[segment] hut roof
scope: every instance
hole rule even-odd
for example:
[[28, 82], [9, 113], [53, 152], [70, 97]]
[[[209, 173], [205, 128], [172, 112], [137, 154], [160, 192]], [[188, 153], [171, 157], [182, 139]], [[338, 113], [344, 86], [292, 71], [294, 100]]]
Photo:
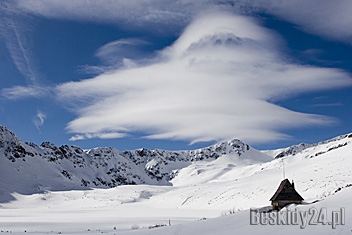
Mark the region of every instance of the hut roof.
[[295, 189], [293, 185], [290, 183], [288, 179], [284, 179], [280, 184], [277, 190], [270, 200], [270, 201], [285, 200], [304, 200], [298, 193]]

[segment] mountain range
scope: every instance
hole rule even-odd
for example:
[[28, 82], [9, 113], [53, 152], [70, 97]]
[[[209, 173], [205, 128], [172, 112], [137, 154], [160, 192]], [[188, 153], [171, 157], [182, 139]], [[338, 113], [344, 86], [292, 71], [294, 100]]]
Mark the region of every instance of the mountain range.
[[120, 185], [139, 184], [166, 185], [172, 185], [169, 181], [175, 177], [180, 169], [190, 165], [192, 162], [201, 161], [208, 161], [215, 160], [225, 154], [233, 154], [241, 158], [249, 160], [248, 155], [252, 160], [261, 161], [269, 160], [268, 156], [252, 148], [248, 145], [239, 140], [233, 140], [221, 143], [205, 148], [187, 151], [168, 151], [159, 149], [149, 150], [144, 148], [130, 151], [120, 151], [115, 148], [109, 147], [102, 147], [86, 150], [84, 150], [78, 147], [65, 145], [58, 147], [49, 142], [44, 142], [39, 146], [35, 144], [22, 141], [12, 132], [3, 126], [0, 126], [0, 155], [2, 180], [12, 175], [17, 171], [16, 177], [11, 177], [8, 182], [2, 181], [2, 185], [0, 192], [3, 191], [0, 195], [5, 195], [4, 188], [9, 192], [34, 193], [39, 191], [48, 190], [79, 189], [90, 187], [106, 188]]
[[351, 144], [352, 134], [343, 135], [333, 139], [314, 144], [300, 144], [283, 149], [264, 151], [259, 151], [237, 139], [220, 143], [204, 148], [194, 150], [170, 151], [158, 149], [150, 150], [144, 148], [128, 151], [121, 151], [111, 147], [101, 147], [85, 150], [78, 147], [65, 145], [58, 147], [48, 141], [38, 145], [22, 141], [12, 132], [4, 126], [0, 126], [0, 175], [1, 179], [0, 186], [0, 202], [5, 202], [13, 199], [11, 193], [16, 192], [24, 194], [30, 194], [47, 191], [98, 188], [110, 188], [122, 185], [146, 184], [151, 185], [172, 185], [172, 182], [182, 170], [195, 164], [213, 162], [222, 157], [228, 156], [234, 164], [224, 164], [223, 169], [229, 166], [260, 164], [270, 162], [276, 159], [298, 154], [306, 153], [306, 158], [312, 158]]

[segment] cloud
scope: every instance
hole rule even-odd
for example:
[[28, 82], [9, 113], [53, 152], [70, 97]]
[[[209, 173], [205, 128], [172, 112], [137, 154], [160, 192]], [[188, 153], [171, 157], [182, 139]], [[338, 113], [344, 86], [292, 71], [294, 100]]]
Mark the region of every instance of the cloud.
[[137, 65], [141, 65], [149, 63], [153, 56], [144, 49], [152, 43], [147, 42], [147, 41], [135, 38], [130, 38], [126, 39], [121, 39], [110, 42], [104, 45], [97, 49], [95, 56], [99, 58], [104, 64], [99, 66], [95, 65], [85, 65], [77, 66], [77, 72], [79, 73], [97, 75], [124, 67], [126, 68], [131, 67], [136, 67]]
[[[185, 23], [194, 12], [203, 9], [210, 1], [195, 3], [191, 1], [151, 0], [132, 0], [128, 1], [122, 0], [107, 0], [100, 2], [85, 0], [67, 1], [55, 0], [45, 3], [39, 0], [34, 0], [32, 1], [15, 1], [15, 7], [19, 10], [33, 14], [39, 15], [43, 17], [59, 19], [66, 19], [84, 21], [90, 21], [104, 23], [111, 23], [116, 24], [117, 21], [120, 26], [132, 27], [131, 25], [140, 29], [144, 28], [146, 23], [150, 25], [152, 24], [169, 26], [169, 28], [179, 27]], [[168, 30], [168, 28], [164, 28], [161, 30]], [[152, 27], [154, 30], [158, 28]]]
[[337, 107], [342, 106], [344, 105], [340, 102], [335, 102], [337, 103], [330, 103], [318, 104], [312, 105], [315, 107]]
[[308, 1], [304, 0], [292, 0], [288, 1], [274, 0], [265, 0], [261, 1], [251, 0], [250, 1], [244, 0], [239, 2], [244, 2], [253, 7], [257, 7], [259, 11], [264, 11], [267, 13], [272, 14], [280, 18], [291, 22], [299, 26], [300, 28], [309, 33], [314, 34], [330, 39], [344, 42], [352, 45], [352, 31], [351, 27], [352, 23], [352, 16], [351, 12], [352, 6], [352, 1], [348, 0], [331, 1], [329, 0], [312, 0]]
[[31, 26], [26, 24], [27, 22], [25, 21], [26, 15], [21, 12], [22, 11], [17, 12], [11, 9], [10, 5], [5, 2], [0, 8], [0, 18], [1, 22], [0, 27], [0, 38], [3, 38], [4, 42], [16, 67], [21, 74], [26, 78], [29, 83], [33, 84], [37, 84], [39, 76], [37, 71], [34, 68], [33, 62], [30, 50], [30, 45], [29, 41], [27, 37], [28, 33], [31, 29]]
[[39, 98], [48, 95], [48, 94], [50, 91], [50, 89], [46, 87], [38, 86], [16, 86], [9, 88], [5, 88], [1, 90], [1, 96], [7, 99], [13, 100], [26, 98], [30, 97]]
[[[164, 31], [175, 32], [175, 29], [181, 29], [192, 20], [194, 15], [210, 8], [220, 10], [229, 10], [247, 15], [248, 14], [254, 15], [258, 13], [267, 13], [296, 24], [302, 29], [309, 33], [315, 34], [326, 38], [345, 42], [351, 44], [352, 40], [352, 31], [350, 26], [352, 23], [352, 15], [350, 11], [352, 7], [352, 2], [348, 0], [330, 1], [332, 0], [292, 0], [288, 1], [276, 0], [238, 0], [234, 1], [214, 0], [195, 1], [185, 0], [178, 1], [168, 0], [117, 0], [93, 1], [85, 0], [65, 1], [59, 0], [43, 1], [39, 0], [23, 1], [18, 0], [10, 2], [13, 7], [20, 11], [38, 15], [49, 18], [100, 22], [117, 23], [121, 26], [130, 27], [161, 32]], [[165, 27], [152, 27], [157, 25]]]
[[143, 40], [134, 38], [131, 38], [127, 39], [122, 39], [111, 42], [108, 43], [98, 49], [96, 53], [96, 56], [102, 60], [110, 64], [115, 64], [121, 60], [125, 58], [130, 59], [137, 59], [144, 55], [143, 51], [142, 50], [138, 50], [138, 48], [144, 46], [149, 45], [149, 43]]
[[118, 67], [112, 66], [106, 66], [88, 65], [79, 65], [81, 66], [77, 66], [76, 72], [78, 73], [85, 74], [96, 75], [116, 69]]
[[46, 114], [42, 113], [44, 112], [38, 111], [36, 116], [33, 120], [34, 125], [35, 125], [38, 130], [39, 131], [40, 131], [40, 127], [43, 126], [46, 118]]
[[76, 104], [77, 118], [67, 124], [67, 131], [77, 134], [70, 139], [73, 140], [96, 137], [111, 133], [117, 137], [135, 133], [145, 133], [145, 138], [186, 140], [193, 142], [240, 138], [251, 143], [266, 142], [288, 137], [279, 130], [310, 125], [326, 125], [335, 122], [331, 117], [296, 112], [274, 104], [276, 101], [306, 92], [352, 85], [351, 76], [338, 69], [306, 66], [293, 63], [280, 52], [281, 43], [272, 32], [262, 27], [252, 19], [223, 12], [207, 11], [190, 24], [172, 46], [166, 48], [149, 64], [121, 68], [80, 82], [70, 82], [59, 85], [56, 89], [57, 98], [63, 103], [68, 102]]
[[126, 137], [126, 134], [114, 132], [106, 132], [104, 133], [96, 133], [92, 134], [88, 133], [86, 134], [78, 134], [73, 136], [68, 140], [73, 141], [88, 139], [98, 138], [103, 139], [110, 139]]
[[97, 57], [102, 61], [104, 65], [96, 66], [98, 65], [86, 65], [78, 66], [77, 72], [85, 74], [89, 74], [96, 75], [111, 71], [122, 68], [127, 68], [136, 67], [137, 65], [141, 65], [150, 63], [153, 58], [153, 53], [146, 52], [145, 48], [151, 44], [147, 41], [135, 38], [129, 38], [127, 39], [121, 39], [110, 42], [104, 45], [97, 49], [95, 56]]

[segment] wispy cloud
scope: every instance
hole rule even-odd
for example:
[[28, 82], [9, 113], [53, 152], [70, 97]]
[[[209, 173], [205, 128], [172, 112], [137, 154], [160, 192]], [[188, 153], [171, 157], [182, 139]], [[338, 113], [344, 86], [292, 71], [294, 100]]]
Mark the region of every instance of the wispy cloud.
[[[352, 15], [350, 11], [352, 7], [352, 2], [348, 0], [330, 1], [332, 0], [292, 0], [288, 1], [276, 0], [238, 0], [234, 1], [214, 0], [197, 1], [149, 0], [115, 0], [95, 1], [85, 0], [65, 1], [59, 0], [43, 1], [39, 0], [23, 1], [17, 0], [12, 2], [12, 6], [14, 6], [22, 11], [28, 12], [50, 18], [81, 20], [87, 21], [116, 23], [116, 22], [127, 27], [139, 27], [140, 29], [166, 31], [174, 32], [175, 28], [181, 29], [185, 25], [198, 13], [210, 8], [223, 9], [228, 9], [245, 14], [252, 14], [265, 12], [276, 16], [293, 23], [309, 33], [316, 34], [330, 39], [342, 41], [346, 43], [351, 43], [352, 33], [350, 25], [352, 25]], [[165, 27], [150, 27], [154, 25], [164, 25]], [[151, 26], [146, 29], [145, 25]]]
[[118, 66], [107, 66], [89, 65], [79, 65], [78, 67], [77, 65], [76, 71], [77, 73], [86, 74], [95, 75], [102, 74], [102, 73], [110, 71], [118, 68]]
[[352, 30], [350, 26], [352, 25], [352, 16], [351, 12], [352, 6], [352, 1], [348, 0], [331, 1], [329, 0], [292, 0], [288, 1], [274, 0], [264, 0], [260, 1], [252, 0], [240, 0], [240, 2], [244, 2], [250, 6], [256, 7], [261, 11], [278, 16], [282, 19], [289, 21], [299, 26], [300, 28], [309, 33], [318, 35], [329, 39], [341, 41], [352, 45]]
[[339, 69], [313, 67], [294, 64], [280, 52], [280, 42], [267, 30], [251, 19], [222, 12], [213, 11], [201, 16], [191, 23], [174, 44], [160, 52], [157, 59], [152, 64], [115, 70], [87, 80], [62, 84], [55, 89], [60, 100], [80, 103], [76, 110], [78, 117], [67, 125], [68, 132], [77, 133], [71, 140], [98, 137], [104, 134], [114, 133], [117, 137], [136, 132], [145, 132], [147, 138], [187, 140], [191, 142], [229, 139], [235, 137], [251, 142], [264, 142], [288, 137], [279, 131], [286, 128], [300, 127], [308, 125], [324, 125], [332, 123], [333, 119], [324, 116], [295, 112], [269, 102], [308, 91], [335, 88], [352, 84], [350, 76]]
[[25, 79], [28, 86], [16, 86], [8, 88], [5, 88], [0, 91], [0, 95], [5, 98], [14, 100], [31, 97], [41, 97], [49, 93], [48, 89], [40, 85], [39, 74], [35, 68], [31, 53], [31, 49], [29, 37], [31, 29], [31, 25], [26, 21], [28, 16], [20, 9], [17, 8], [12, 4], [5, 0], [0, 6], [0, 18], [1, 22], [0, 27], [0, 38], [3, 39], [14, 64], [19, 72]]
[[122, 68], [126, 68], [135, 67], [138, 65], [142, 65], [150, 62], [151, 58], [156, 55], [152, 55], [144, 50], [146, 46], [151, 45], [147, 41], [135, 38], [129, 38], [127, 39], [122, 39], [110, 42], [104, 45], [97, 49], [95, 56], [99, 58], [103, 63], [103, 65], [85, 65], [77, 66], [77, 72], [87, 74], [96, 75], [111, 71]]
[[[34, 0], [32, 1], [16, 1], [16, 7], [23, 11], [49, 18], [64, 19], [78, 20], [111, 23], [119, 22], [119, 26], [131, 27], [131, 26], [143, 28], [146, 23], [151, 24], [168, 25], [170, 29], [184, 24], [189, 18], [196, 8], [196, 6], [200, 10], [209, 4], [200, 1], [190, 2], [186, 1], [154, 0], [132, 0], [128, 1], [122, 0], [107, 0], [100, 2], [85, 0], [67, 1], [55, 0], [45, 3], [41, 1]], [[168, 28], [164, 28], [161, 30], [168, 30]]]
[[118, 63], [124, 59], [137, 59], [143, 57], [146, 53], [142, 51], [144, 50], [139, 50], [139, 47], [142, 47], [150, 44], [147, 41], [139, 39], [133, 38], [129, 38], [131, 39], [122, 39], [107, 43], [107, 44], [101, 47], [97, 50], [96, 55], [99, 58], [103, 61], [109, 64], [114, 64]]
[[342, 106], [344, 105], [340, 102], [336, 102], [338, 103], [327, 103], [315, 104], [312, 106], [317, 107], [337, 107]]
[[4, 2], [0, 9], [0, 18], [1, 22], [0, 27], [0, 36], [4, 41], [6, 46], [15, 65], [18, 70], [27, 80], [31, 84], [37, 85], [39, 76], [35, 70], [31, 56], [30, 48], [27, 37], [29, 33], [31, 26], [26, 24], [22, 18], [26, 16], [22, 14], [21, 15], [21, 11], [17, 11], [12, 8], [12, 5], [8, 4]]
[[91, 134], [92, 133], [81, 134], [77, 134], [73, 136], [68, 140], [73, 141], [88, 139], [98, 138], [103, 139], [110, 139], [126, 137], [127, 135], [122, 133], [112, 132], [105, 132], [101, 133], [97, 133]]
[[40, 131], [40, 127], [43, 126], [46, 118], [46, 114], [42, 113], [44, 112], [38, 111], [36, 116], [33, 120], [34, 125], [35, 125], [38, 130], [39, 131]]
[[14, 87], [2, 89], [0, 93], [2, 97], [12, 100], [27, 98], [32, 97], [37, 98], [45, 96], [49, 94], [50, 90], [49, 88], [41, 86], [14, 86]]

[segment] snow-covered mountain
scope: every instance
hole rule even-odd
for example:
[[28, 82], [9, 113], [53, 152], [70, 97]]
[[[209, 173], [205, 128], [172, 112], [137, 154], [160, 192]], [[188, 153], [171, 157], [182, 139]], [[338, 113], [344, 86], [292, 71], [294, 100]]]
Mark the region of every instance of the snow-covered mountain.
[[237, 160], [249, 163], [268, 161], [272, 159], [239, 140], [233, 140], [221, 143], [205, 148], [187, 151], [169, 151], [157, 149], [153, 150], [141, 149], [121, 152], [115, 148], [105, 147], [83, 150], [79, 147], [66, 145], [58, 147], [49, 142], [45, 142], [40, 145], [24, 142], [4, 126], [0, 126], [0, 172], [2, 180], [0, 184], [0, 198], [10, 192], [33, 193], [48, 190], [63, 190], [88, 188], [92, 187], [99, 188], [115, 187], [119, 185], [140, 184], [163, 185], [171, 185], [170, 181], [178, 174], [179, 170], [199, 161], [213, 161], [224, 155], [229, 155]]
[[[297, 145], [294, 145], [284, 149], [273, 150], [271, 151], [267, 151], [265, 152], [269, 155], [274, 155], [275, 158], [281, 158], [283, 157], [292, 155], [293, 156], [297, 154], [302, 152], [307, 149], [313, 149], [319, 146], [327, 145], [329, 147], [323, 151], [315, 154], [319, 155], [343, 146], [346, 144], [347, 146], [347, 142], [341, 145], [341, 144], [337, 146], [334, 146], [334, 142], [335, 143], [342, 139], [348, 138], [352, 138], [352, 134], [348, 134], [346, 135], [342, 135], [329, 140], [324, 141], [317, 143], [311, 144], [301, 143]], [[332, 145], [329, 144], [332, 143]]]

